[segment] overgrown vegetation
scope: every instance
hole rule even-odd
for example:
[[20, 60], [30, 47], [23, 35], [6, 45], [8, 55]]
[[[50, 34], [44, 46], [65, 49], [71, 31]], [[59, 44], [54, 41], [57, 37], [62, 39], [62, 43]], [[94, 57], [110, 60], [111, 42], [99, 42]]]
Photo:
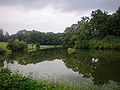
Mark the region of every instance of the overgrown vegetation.
[[13, 52], [21, 52], [26, 51], [28, 46], [26, 42], [20, 41], [17, 39], [18, 40], [13, 40], [9, 41], [6, 47]]
[[102, 39], [91, 39], [89, 42], [89, 48], [94, 49], [120, 49], [120, 38], [118, 39], [112, 39], [108, 38], [110, 39], [104, 38]]
[[68, 48], [67, 52], [70, 54], [77, 52], [76, 51], [76, 49], [72, 48]]
[[4, 54], [6, 51], [6, 43], [2, 42], [0, 42], [0, 54]]
[[[33, 44], [28, 44], [28, 46], [27, 50], [30, 51], [34, 51], [38, 50], [39, 52], [39, 50], [48, 49], [61, 48], [61, 45], [40, 45], [38, 42], [39, 48], [38, 46], [36, 47], [37, 44], [35, 44], [31, 43]], [[16, 41], [12, 40], [14, 41], [10, 40], [9, 42], [0, 42], [1, 55], [3, 50], [4, 51], [8, 52], [6, 53], [11, 53], [11, 51], [10, 49], [9, 51], [7, 46], [9, 45], [6, 45], [10, 42], [11, 42], [15, 41], [13, 42], [18, 41], [20, 40], [14, 40]], [[22, 52], [20, 51], [18, 50], [18, 52]], [[15, 44], [11, 44], [13, 45]], [[15, 52], [17, 52], [16, 50]], [[23, 41], [22, 40], [22, 42], [23, 42]], [[12, 47], [13, 47], [14, 46], [12, 46]], [[23, 51], [24, 51], [24, 50], [23, 49]], [[3, 53], [4, 53], [5, 52], [3, 52]]]
[[3, 54], [7, 51], [6, 50], [0, 47], [0, 54]]
[[91, 82], [77, 83], [70, 83], [61, 81], [55, 82], [56, 81], [51, 81], [45, 80], [47, 81], [39, 80], [33, 80], [33, 79], [29, 77], [23, 76], [17, 73], [15, 74], [13, 74], [10, 70], [6, 69], [0, 69], [0, 89], [3, 90], [119, 90], [120, 88], [120, 86], [113, 82], [112, 82], [109, 84], [101, 86], [95, 85]]
[[79, 20], [77, 24], [74, 24], [70, 27], [68, 27], [66, 28], [62, 37], [62, 41], [63, 47], [65, 47], [69, 48], [69, 47], [73, 48], [90, 49], [120, 49], [120, 6], [117, 11], [115, 13], [111, 14], [108, 14], [105, 10], [104, 12], [99, 9], [94, 11], [93, 10], [90, 17], [82, 17], [80, 22]]

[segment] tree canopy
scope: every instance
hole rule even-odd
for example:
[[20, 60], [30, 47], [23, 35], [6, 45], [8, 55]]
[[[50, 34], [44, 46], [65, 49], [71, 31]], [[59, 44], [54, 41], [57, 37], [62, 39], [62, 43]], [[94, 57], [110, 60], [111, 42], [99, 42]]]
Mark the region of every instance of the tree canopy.
[[62, 34], [60, 33], [55, 33], [57, 34], [50, 32], [45, 33], [33, 30], [34, 31], [21, 30], [19, 31], [15, 34], [11, 35], [10, 38], [14, 39], [18, 39], [24, 41], [28, 43], [33, 43], [37, 44], [38, 43], [42, 45], [60, 45], [61, 43], [61, 39], [60, 38]]
[[[117, 48], [120, 47], [120, 6], [116, 12], [112, 14], [108, 14], [108, 12], [100, 10], [100, 9], [93, 11], [92, 12], [90, 17], [86, 17], [86, 16], [81, 18], [81, 19], [76, 25], [76, 27], [73, 27], [74, 23], [72, 26], [66, 28], [62, 37], [62, 42], [63, 46], [69, 48], [67, 47], [80, 48], [92, 48], [90, 47], [93, 45], [94, 47], [93, 43], [98, 45], [95, 47], [100, 48], [100, 45], [103, 45], [103, 48], [113, 48], [117, 47]], [[114, 41], [115, 47], [114, 46], [112, 42]], [[92, 43], [92, 45], [91, 45], [91, 41]], [[114, 40], [110, 40], [113, 39], [114, 39]]]

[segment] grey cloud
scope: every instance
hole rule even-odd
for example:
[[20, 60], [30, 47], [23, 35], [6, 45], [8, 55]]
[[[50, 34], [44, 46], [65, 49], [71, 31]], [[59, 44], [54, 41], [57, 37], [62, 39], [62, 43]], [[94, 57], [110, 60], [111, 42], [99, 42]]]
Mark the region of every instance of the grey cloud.
[[40, 9], [50, 5], [51, 6], [55, 8], [56, 9], [58, 9], [64, 11], [75, 11], [77, 12], [90, 10], [97, 9], [101, 9], [109, 11], [111, 11], [111, 12], [117, 9], [120, 5], [120, 0], [0, 0], [0, 6], [20, 6], [24, 8], [31, 9]]

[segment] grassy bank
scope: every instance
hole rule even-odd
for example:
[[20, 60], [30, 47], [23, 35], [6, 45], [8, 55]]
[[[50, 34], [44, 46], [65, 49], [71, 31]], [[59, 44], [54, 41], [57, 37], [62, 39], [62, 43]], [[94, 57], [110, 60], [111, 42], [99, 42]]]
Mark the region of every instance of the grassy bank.
[[112, 82], [112, 83], [99, 86], [98, 85], [94, 85], [93, 82], [89, 82], [81, 83], [82, 84], [78, 83], [71, 83], [60, 81], [56, 82], [52, 81], [49, 81], [45, 80], [47, 81], [39, 80], [33, 80], [33, 79], [29, 77], [21, 76], [20, 74], [16, 73], [13, 74], [10, 70], [6, 69], [1, 69], [0, 72], [0, 90], [120, 90], [120, 86], [119, 86], [115, 83]]
[[[59, 48], [62, 46], [60, 45], [40, 45], [40, 50], [46, 49]], [[0, 42], [0, 49], [8, 51], [7, 47], [6, 49], [7, 43], [7, 42]], [[28, 44], [28, 51], [35, 51], [36, 49], [36, 45], [35, 44], [31, 45], [33, 44]]]
[[[40, 50], [46, 49], [59, 48], [62, 46], [60, 45], [40, 45]], [[32, 44], [28, 44], [28, 51], [35, 51], [36, 49], [36, 45], [34, 43], [32, 47]]]

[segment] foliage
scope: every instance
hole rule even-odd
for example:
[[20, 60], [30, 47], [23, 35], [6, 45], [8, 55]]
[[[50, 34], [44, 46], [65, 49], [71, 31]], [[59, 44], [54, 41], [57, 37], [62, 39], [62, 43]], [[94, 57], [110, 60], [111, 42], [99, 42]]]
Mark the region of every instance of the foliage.
[[2, 42], [0, 42], [0, 54], [4, 54], [6, 51], [6, 43]]
[[39, 51], [40, 49], [40, 44], [38, 42], [36, 45], [36, 51]]
[[[63, 46], [59, 45], [40, 45], [40, 50], [45, 49], [50, 49], [61, 48]], [[0, 48], [4, 49], [5, 50], [9, 53], [11, 53], [11, 51], [7, 49], [7, 42], [0, 42]], [[31, 43], [33, 44], [28, 44], [28, 49], [27, 47], [28, 51], [36, 51], [36, 44]], [[10, 42], [9, 40], [8, 44]]]
[[7, 43], [5, 42], [0, 42], [0, 48], [6, 49], [6, 47]]
[[23, 76], [17, 73], [15, 74], [13, 74], [10, 70], [6, 69], [1, 69], [0, 72], [0, 89], [3, 90], [119, 90], [119, 86], [114, 83], [112, 83], [109, 85], [103, 85], [102, 87], [95, 85], [91, 82], [79, 83], [71, 83], [60, 81], [57, 82], [51, 81], [34, 80], [29, 77]]
[[99, 9], [94, 11], [92, 11], [91, 16], [92, 17], [82, 17], [80, 22], [79, 20], [77, 24], [73, 24], [71, 27], [67, 27], [64, 32], [62, 36], [62, 41], [63, 47], [72, 48], [90, 49], [120, 49], [120, 39], [119, 41], [120, 37], [120, 6], [117, 11], [115, 13], [111, 14], [108, 14], [105, 10], [103, 13], [103, 11]]
[[32, 43], [37, 44], [35, 43], [40, 43], [42, 45], [60, 45], [61, 43], [61, 39], [60, 39], [62, 34], [60, 33], [56, 33], [56, 34], [51, 32], [45, 33], [33, 30], [34, 31], [21, 30], [19, 31], [15, 34], [11, 35], [10, 38], [14, 39], [18, 39], [26, 42], [30, 44]]
[[7, 51], [6, 50], [0, 47], [0, 54], [3, 54]]
[[12, 40], [10, 41], [9, 41], [6, 47], [10, 50], [12, 50], [12, 52], [22, 52], [26, 50], [27, 50], [28, 45], [27, 44], [26, 42], [17, 40]]
[[80, 49], [78, 48], [83, 49], [89, 49], [89, 40], [78, 40], [80, 41], [76, 41], [75, 44], [74, 48]]
[[100, 39], [94, 39], [94, 38], [90, 40], [89, 43], [89, 47], [92, 49], [120, 49], [120, 38], [118, 39], [106, 39], [108, 38]]
[[[64, 33], [62, 37], [62, 46], [66, 48], [71, 47], [75, 46], [74, 45], [74, 41], [75, 37], [74, 40], [72, 36], [75, 36], [73, 34], [75, 33], [69, 32], [65, 33]], [[72, 43], [72, 41], [73, 41], [73, 42]]]
[[9, 38], [9, 33], [7, 32], [6, 31], [4, 35], [3, 31], [4, 33], [3, 29], [0, 29], [0, 42], [7, 41]]
[[67, 50], [69, 54], [75, 53], [76, 51], [76, 49], [72, 48], [68, 48], [68, 50]]

